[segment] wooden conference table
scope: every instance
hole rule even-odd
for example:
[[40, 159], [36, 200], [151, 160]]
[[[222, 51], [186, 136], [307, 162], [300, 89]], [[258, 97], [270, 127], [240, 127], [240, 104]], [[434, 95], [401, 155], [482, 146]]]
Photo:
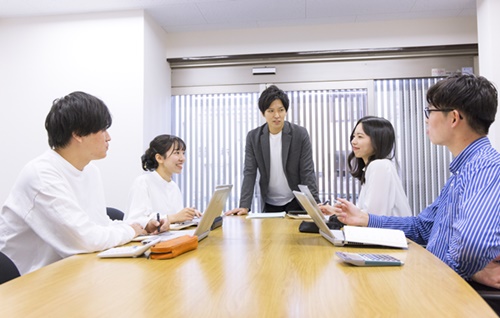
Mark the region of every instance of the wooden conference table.
[[[208, 237], [200, 242], [198, 249], [170, 260], [129, 259], [100, 259], [94, 254], [73, 256], [11, 281], [0, 286], [0, 317], [241, 317], [479, 317], [497, 317], [477, 293], [453, 271], [438, 259], [417, 244], [410, 242], [408, 250], [334, 247], [318, 234], [299, 233], [300, 220], [287, 219], [247, 219], [243, 216], [225, 217], [223, 227], [212, 231]], [[355, 267], [342, 263], [335, 255], [335, 251], [353, 251], [385, 252], [405, 260], [403, 267]]]

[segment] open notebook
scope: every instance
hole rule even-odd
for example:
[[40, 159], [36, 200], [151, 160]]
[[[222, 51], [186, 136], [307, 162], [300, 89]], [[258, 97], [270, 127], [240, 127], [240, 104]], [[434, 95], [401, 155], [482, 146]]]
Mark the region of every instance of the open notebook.
[[381, 246], [400, 248], [406, 248], [408, 247], [406, 238], [403, 231], [391, 229], [372, 228], [352, 226], [344, 226], [342, 230], [332, 230], [328, 228], [323, 215], [315, 201], [311, 201], [306, 194], [298, 191], [293, 191], [294, 195], [319, 228], [319, 233], [327, 240], [336, 246], [360, 245]]

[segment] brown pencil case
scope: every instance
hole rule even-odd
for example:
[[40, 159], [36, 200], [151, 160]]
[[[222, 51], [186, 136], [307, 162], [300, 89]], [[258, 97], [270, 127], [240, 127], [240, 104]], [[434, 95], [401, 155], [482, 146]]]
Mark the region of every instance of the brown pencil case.
[[150, 255], [148, 256], [152, 259], [169, 259], [174, 258], [182, 254], [192, 250], [196, 249], [198, 245], [198, 240], [197, 236], [184, 235], [174, 239], [166, 241], [161, 242], [152, 246], [150, 250]]

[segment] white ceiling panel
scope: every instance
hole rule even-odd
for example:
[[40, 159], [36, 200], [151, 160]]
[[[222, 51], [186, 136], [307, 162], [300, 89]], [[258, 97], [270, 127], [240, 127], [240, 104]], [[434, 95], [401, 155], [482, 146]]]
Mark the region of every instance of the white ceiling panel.
[[424, 18], [471, 16], [476, 15], [476, 0], [471, 0], [0, 0], [0, 19], [22, 17], [132, 10], [143, 9], [150, 15], [168, 32], [178, 32], [229, 29], [238, 29], [264, 27], [281, 27], [320, 24], [328, 24], [352, 22], [379, 21]]

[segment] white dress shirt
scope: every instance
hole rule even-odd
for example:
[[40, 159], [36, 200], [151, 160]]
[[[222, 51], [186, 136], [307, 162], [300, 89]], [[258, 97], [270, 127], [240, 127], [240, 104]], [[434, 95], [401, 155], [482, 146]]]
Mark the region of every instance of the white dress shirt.
[[361, 186], [361, 191], [358, 198], [357, 206], [366, 212], [377, 215], [398, 216], [411, 216], [412, 214], [406, 195], [394, 163], [388, 159], [379, 159], [370, 162], [365, 172], [365, 184]]

